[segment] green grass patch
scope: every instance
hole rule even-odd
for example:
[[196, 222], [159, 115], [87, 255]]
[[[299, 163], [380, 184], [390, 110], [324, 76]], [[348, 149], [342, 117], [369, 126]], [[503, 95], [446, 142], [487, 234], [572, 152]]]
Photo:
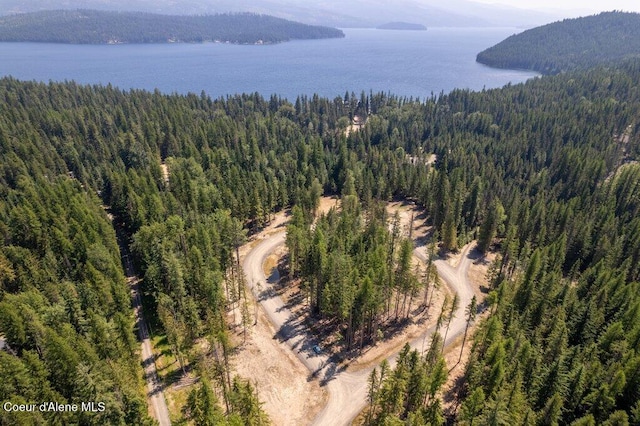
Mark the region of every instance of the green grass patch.
[[189, 393], [193, 388], [193, 386], [189, 386], [178, 389], [172, 388], [166, 388], [165, 394], [172, 424], [175, 425], [186, 425], [191, 424], [184, 417], [182, 410], [186, 403]]
[[181, 372], [180, 365], [173, 353], [165, 335], [153, 335], [151, 338], [154, 353], [156, 357], [155, 362], [158, 376], [163, 383], [167, 388], [180, 378]]

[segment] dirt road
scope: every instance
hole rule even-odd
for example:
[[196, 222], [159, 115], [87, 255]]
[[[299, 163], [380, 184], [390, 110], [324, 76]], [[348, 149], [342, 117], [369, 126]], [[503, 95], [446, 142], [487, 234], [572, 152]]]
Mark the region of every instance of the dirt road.
[[285, 243], [286, 232], [282, 231], [270, 236], [250, 251], [244, 259], [243, 266], [248, 284], [256, 298], [261, 304], [269, 319], [278, 332], [280, 341], [286, 341], [298, 358], [311, 372], [318, 371], [326, 360], [326, 356], [317, 354], [312, 349], [315, 344], [303, 329], [303, 325], [294, 322], [290, 311], [284, 305], [283, 301], [272, 289], [274, 283], [269, 283], [263, 271], [262, 266], [266, 258], [280, 246]]
[[[371, 369], [367, 369], [354, 372], [338, 370], [338, 365], [322, 352], [316, 353], [313, 349], [316, 343], [306, 330], [304, 324], [298, 323], [272, 288], [273, 284], [266, 278], [262, 268], [265, 259], [285, 242], [285, 231], [270, 236], [252, 249], [245, 258], [243, 265], [248, 284], [259, 301], [279, 334], [280, 339], [288, 345], [302, 363], [308, 368], [312, 375], [326, 385], [329, 392], [328, 403], [315, 419], [313, 424], [326, 426], [348, 425], [366, 405], [367, 379]], [[451, 323], [446, 344], [450, 343], [464, 330], [465, 324], [464, 311], [473, 296], [473, 291], [466, 275], [472, 260], [469, 256], [469, 246], [466, 246], [458, 265], [453, 267], [440, 258], [434, 262], [441, 278], [459, 295], [460, 301], [459, 307]], [[425, 348], [425, 343], [434, 330], [431, 326], [420, 336], [409, 342], [412, 348], [421, 351]], [[422, 260], [426, 261], [425, 247], [418, 247], [413, 253]], [[391, 365], [395, 364], [396, 352], [388, 358]]]
[[131, 261], [126, 243], [126, 238], [121, 230], [116, 227], [117, 234], [124, 268], [127, 278], [127, 282], [130, 286], [139, 340], [141, 343], [141, 358], [147, 384], [147, 396], [148, 402], [152, 409], [154, 417], [160, 426], [170, 426], [171, 424], [169, 413], [162, 389], [162, 385], [157, 375], [155, 361], [147, 325], [143, 313], [139, 285], [140, 279], [136, 276], [134, 268]]

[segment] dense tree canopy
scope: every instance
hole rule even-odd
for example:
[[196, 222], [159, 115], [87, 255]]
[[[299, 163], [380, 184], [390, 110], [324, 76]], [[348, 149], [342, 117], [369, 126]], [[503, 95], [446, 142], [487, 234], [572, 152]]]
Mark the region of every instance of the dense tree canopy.
[[[178, 359], [192, 364], [195, 343], [206, 339], [219, 364], [202, 375], [211, 379], [197, 388], [184, 410], [190, 418], [262, 418], [259, 411], [240, 409], [238, 397], [254, 408], [254, 389], [228, 374], [230, 347], [224, 313], [242, 304], [244, 284], [234, 254], [246, 231], [255, 231], [269, 221], [272, 212], [294, 206], [288, 244], [294, 272], [309, 281], [311, 306], [350, 325], [353, 344], [366, 337], [393, 294], [392, 316], [405, 315], [403, 298], [411, 296], [412, 280], [402, 264], [409, 247], [406, 243], [389, 244], [394, 235], [385, 228], [379, 201], [408, 196], [423, 206], [445, 250], [454, 250], [477, 237], [482, 250], [500, 253], [489, 295], [491, 316], [477, 335], [461, 391], [458, 421], [488, 423], [549, 423], [639, 421], [640, 225], [639, 215], [640, 63], [632, 60], [621, 65], [534, 79], [524, 84], [476, 93], [460, 90], [421, 102], [380, 94], [346, 94], [333, 100], [303, 96], [292, 102], [249, 94], [214, 100], [204, 94], [180, 96], [73, 84], [20, 82], [10, 78], [0, 79], [0, 329], [11, 350], [0, 353], [1, 399], [74, 401], [96, 395], [107, 401], [106, 423], [138, 423], [146, 421], [142, 386], [132, 341], [132, 320], [115, 235], [102, 206], [109, 209], [131, 239], [132, 253], [144, 276], [143, 289]], [[373, 376], [371, 422], [397, 421], [438, 422], [444, 413], [436, 400], [442, 373], [420, 355], [407, 354], [392, 381]], [[309, 218], [321, 193], [342, 195], [344, 211], [330, 213], [311, 228]], [[365, 127], [346, 136], [345, 128], [353, 116], [367, 117]], [[11, 414], [5, 422], [29, 424], [33, 419]], [[393, 402], [378, 403], [385, 394], [395, 394]], [[82, 421], [70, 413], [67, 424]]]
[[[412, 302], [424, 284], [412, 266], [413, 243], [400, 235], [400, 220], [398, 216], [394, 217], [392, 230], [388, 229], [387, 215], [384, 204], [373, 204], [367, 212], [362, 212], [351, 183], [346, 183], [340, 212], [333, 209], [326, 215], [321, 216], [311, 227], [300, 208], [294, 206], [292, 219], [287, 229], [287, 245], [289, 249], [289, 271], [291, 275], [299, 275], [302, 279], [312, 313], [336, 320], [341, 324], [346, 349], [375, 342], [385, 323], [409, 318]], [[347, 180], [353, 180], [349, 173]]]
[[510, 37], [478, 54], [477, 61], [487, 65], [500, 68], [529, 69], [545, 74], [552, 74], [580, 68], [585, 69], [600, 64], [612, 64], [629, 57], [638, 57], [640, 53], [640, 13], [604, 12], [598, 15], [573, 19], [568, 19], [528, 30]]
[[17, 403], [30, 403], [54, 401], [64, 404], [86, 401], [106, 402], [106, 410], [101, 413], [36, 413], [35, 418], [19, 413], [0, 412], [3, 424], [31, 424], [35, 421], [50, 423], [74, 423], [145, 424], [148, 420], [135, 342], [128, 290], [125, 286], [114, 232], [95, 194], [83, 191], [79, 183], [65, 176], [37, 177], [24, 174], [18, 177], [13, 188], [3, 187], [0, 208], [3, 242], [0, 258], [0, 328], [10, 352], [0, 352], [0, 399]]
[[308, 25], [270, 16], [246, 13], [191, 16], [179, 15], [164, 15], [136, 12], [114, 12], [91, 10], [77, 10], [73, 11], [55, 10], [12, 15], [0, 17], [0, 41], [71, 43], [81, 44], [130, 43], [203, 42], [214, 41], [244, 44], [285, 42], [294, 39], [311, 39], [344, 37], [342, 31], [332, 28]]

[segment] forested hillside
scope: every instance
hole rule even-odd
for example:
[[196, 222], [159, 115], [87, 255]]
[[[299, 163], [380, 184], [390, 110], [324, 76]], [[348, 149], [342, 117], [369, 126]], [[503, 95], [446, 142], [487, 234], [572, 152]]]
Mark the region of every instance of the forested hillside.
[[344, 37], [342, 31], [333, 28], [307, 25], [265, 15], [245, 13], [189, 16], [181, 15], [164, 15], [136, 12], [113, 12], [90, 10], [78, 10], [72, 11], [56, 10], [12, 15], [0, 17], [0, 41], [21, 42], [38, 42], [92, 44], [194, 42], [198, 43], [218, 41], [242, 44], [275, 43], [298, 39], [308, 39]]
[[[229, 365], [232, 349], [225, 319], [229, 309], [242, 307], [242, 285], [234, 250], [248, 232], [261, 228], [273, 212], [296, 205], [302, 229], [321, 192], [353, 197], [355, 209], [376, 209], [376, 201], [409, 196], [423, 206], [441, 238], [441, 250], [453, 250], [478, 236], [482, 250], [499, 252], [488, 298], [491, 317], [481, 326], [460, 392], [460, 409], [446, 414], [435, 400], [442, 369], [423, 371], [420, 356], [407, 354], [402, 368], [387, 376], [379, 391], [393, 394], [394, 403], [374, 404], [369, 417], [372, 423], [385, 424], [402, 419], [441, 421], [445, 414], [467, 423], [534, 424], [640, 422], [640, 218], [640, 167], [636, 162], [640, 153], [640, 62], [631, 61], [624, 65], [531, 80], [526, 84], [475, 93], [461, 90], [420, 103], [381, 94], [339, 97], [333, 100], [301, 97], [294, 102], [250, 94], [212, 101], [206, 94], [181, 96], [73, 84], [20, 82], [9, 78], [0, 79], [0, 283], [0, 330], [11, 350], [0, 352], [0, 399], [13, 401], [105, 399], [109, 408], [94, 422], [128, 424], [147, 421], [140, 373], [135, 356], [131, 314], [114, 234], [102, 205], [106, 205], [131, 237], [133, 258], [144, 275], [143, 290], [180, 362], [195, 368], [204, 380], [185, 405], [184, 416], [204, 425], [207, 421], [264, 422], [252, 385], [232, 376]], [[365, 228], [348, 209], [319, 223], [312, 238], [336, 251], [323, 269], [301, 257], [299, 267], [322, 290], [312, 304], [323, 315], [336, 315], [353, 339], [367, 338], [374, 315], [366, 311], [348, 311], [332, 297], [353, 282], [341, 274], [350, 263], [384, 258], [382, 226], [374, 220]], [[378, 288], [376, 268], [358, 274], [361, 293]], [[6, 424], [32, 424], [34, 414], [1, 413]], [[353, 115], [368, 117], [364, 128], [347, 136], [344, 131]], [[413, 286], [411, 275], [396, 267], [397, 282]], [[72, 413], [63, 423], [81, 422], [84, 414]], [[405, 315], [402, 304], [388, 308], [395, 315]], [[171, 174], [167, 184], [160, 169], [163, 161]], [[408, 386], [408, 371], [415, 372], [416, 386]], [[434, 168], [426, 163], [433, 152], [438, 157]], [[402, 285], [389, 290], [404, 295]]]
[[477, 61], [483, 64], [498, 68], [525, 69], [537, 71], [543, 74], [556, 74], [564, 71], [589, 68], [601, 64], [613, 64], [627, 58], [640, 56], [640, 13], [603, 12], [598, 15], [573, 19], [568, 19], [531, 29], [512, 36], [478, 54]]

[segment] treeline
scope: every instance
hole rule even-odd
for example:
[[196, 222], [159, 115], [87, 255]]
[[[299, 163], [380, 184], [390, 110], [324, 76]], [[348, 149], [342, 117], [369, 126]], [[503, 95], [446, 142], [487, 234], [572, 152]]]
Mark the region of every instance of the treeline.
[[55, 10], [12, 15], [0, 17], [0, 41], [9, 42], [41, 42], [82, 44], [153, 43], [186, 42], [197, 43], [218, 41], [241, 44], [276, 43], [297, 39], [311, 39], [344, 37], [342, 31], [333, 28], [308, 25], [266, 15], [246, 13], [189, 16], [185, 15], [165, 15], [137, 12], [117, 12], [90, 10]]
[[364, 413], [364, 425], [439, 425], [445, 423], [444, 411], [439, 394], [447, 379], [447, 366], [441, 352], [443, 341], [435, 339], [425, 353], [421, 354], [416, 350], [411, 350], [409, 344], [405, 345], [398, 355], [395, 367], [391, 369], [386, 358], [381, 364], [378, 371], [376, 367], [370, 374], [368, 380], [368, 406]]
[[560, 21], [525, 31], [519, 34], [513, 35], [496, 45], [485, 50], [477, 55], [477, 61], [483, 64], [498, 68], [525, 69], [537, 71], [543, 74], [553, 74], [576, 69], [585, 69], [601, 64], [613, 64], [632, 57], [638, 57], [640, 49], [640, 14], [615, 11], [591, 16]]
[[[113, 338], [131, 319], [118, 326], [116, 311], [126, 316], [128, 299], [114, 237], [99, 204], [107, 205], [132, 239], [134, 260], [144, 273], [142, 287], [179, 360], [197, 368], [205, 382], [190, 402], [219, 401], [185, 409], [185, 416], [232, 417], [260, 418], [260, 411], [238, 411], [238, 394], [253, 408], [256, 393], [240, 380], [235, 383], [228, 368], [231, 346], [226, 316], [238, 311], [240, 331], [250, 323], [250, 312], [244, 307], [243, 282], [234, 254], [246, 228], [250, 233], [268, 222], [272, 212], [298, 204], [293, 225], [306, 235], [300, 241], [313, 241], [308, 217], [320, 194], [346, 194], [360, 207], [327, 216], [319, 222], [334, 267], [308, 263], [313, 256], [294, 255], [294, 273], [308, 274], [310, 284], [331, 287], [309, 302], [326, 315], [337, 315], [347, 328], [351, 314], [353, 345], [369, 335], [371, 314], [339, 301], [356, 296], [352, 281], [339, 274], [349, 270], [363, 290], [369, 271], [346, 267], [363, 258], [384, 258], [387, 277], [397, 276], [399, 248], [389, 268], [390, 235], [378, 218], [369, 230], [356, 210], [382, 218], [377, 202], [407, 196], [424, 206], [445, 250], [453, 250], [478, 237], [482, 249], [500, 252], [489, 299], [493, 316], [478, 335], [463, 387], [458, 419], [529, 419], [532, 423], [585, 421], [606, 422], [611, 415], [637, 421], [638, 387], [637, 282], [640, 278], [639, 174], [637, 161], [640, 150], [640, 62], [531, 80], [525, 84], [476, 93], [460, 90], [421, 102], [380, 94], [348, 94], [338, 98], [301, 97], [292, 103], [274, 96], [267, 100], [256, 94], [212, 100], [206, 94], [181, 96], [141, 91], [126, 92], [109, 87], [28, 83], [0, 79], [0, 153], [2, 276], [0, 328], [13, 352], [2, 353], [2, 372], [21, 364], [37, 372], [67, 401], [78, 398], [67, 374], [81, 371], [71, 356], [63, 371], [54, 360], [80, 353], [82, 362], [103, 365], [127, 364], [127, 348]], [[44, 351], [40, 332], [19, 330], [40, 322], [51, 345], [63, 340], [75, 349], [85, 342], [88, 349]], [[23, 382], [0, 388], [2, 398], [35, 398]], [[405, 292], [393, 277], [379, 282], [392, 288], [400, 318]], [[395, 407], [392, 416], [404, 420], [428, 406]], [[344, 129], [355, 115], [366, 118], [366, 126], [346, 137]], [[79, 316], [99, 324], [104, 317], [108, 337], [80, 324]], [[138, 368], [132, 373], [129, 394], [141, 396]], [[107, 376], [116, 368], [99, 370], [108, 378], [99, 382], [121, 384], [124, 376]], [[66, 213], [79, 200], [92, 215]], [[135, 416], [132, 403], [122, 402], [115, 412]], [[43, 208], [57, 198], [44, 193], [64, 189], [57, 207]], [[103, 394], [116, 398], [127, 393], [108, 385]], [[371, 416], [385, 418], [384, 405], [377, 405]], [[95, 289], [100, 304], [94, 307], [88, 289]], [[160, 164], [167, 164], [170, 177], [166, 183]], [[71, 304], [75, 287], [80, 305]], [[23, 298], [25, 307], [13, 312]], [[435, 153], [435, 166], [426, 164]]]

